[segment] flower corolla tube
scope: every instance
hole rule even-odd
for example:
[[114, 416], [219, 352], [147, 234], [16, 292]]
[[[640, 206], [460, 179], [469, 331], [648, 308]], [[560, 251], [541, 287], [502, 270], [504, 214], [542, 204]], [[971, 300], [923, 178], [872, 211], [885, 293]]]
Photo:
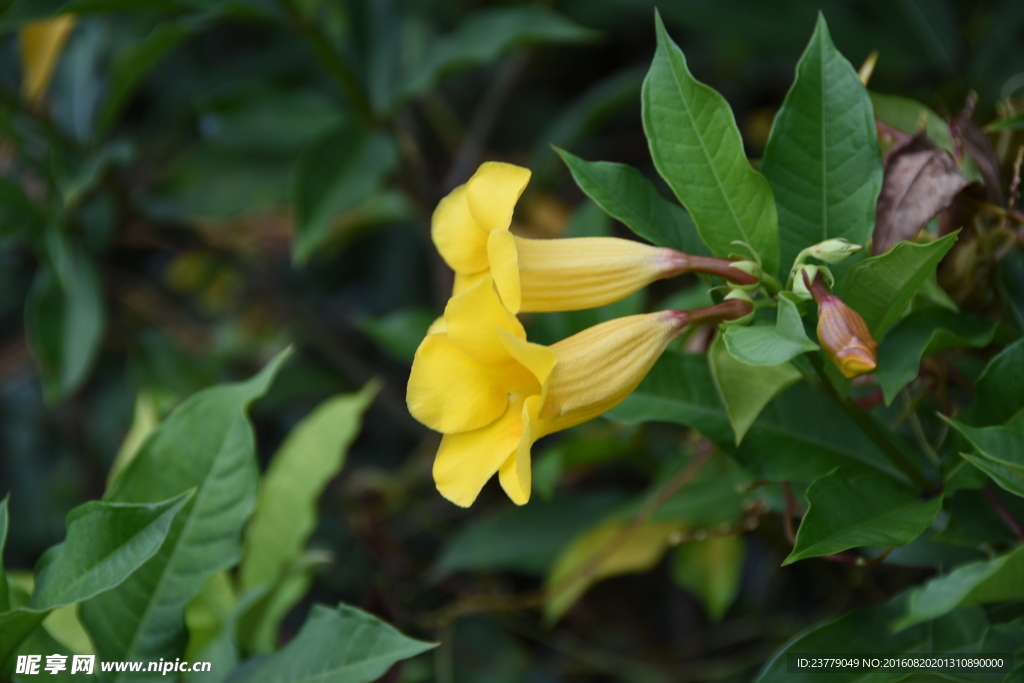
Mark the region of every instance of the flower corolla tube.
[[489, 275], [476, 284], [450, 300], [444, 314], [444, 331], [428, 335], [417, 349], [408, 386], [407, 401], [411, 413], [419, 421], [444, 435], [432, 471], [441, 495], [462, 507], [472, 504], [487, 481], [497, 473], [502, 487], [516, 504], [528, 502], [531, 488], [530, 448], [538, 438], [591, 420], [622, 401], [640, 382], [669, 343], [678, 336], [690, 319], [686, 311], [668, 311], [624, 317], [603, 323], [547, 347], [529, 342], [521, 323], [503, 307]]
[[440, 202], [432, 217], [431, 236], [443, 259], [455, 272], [454, 294], [459, 294], [490, 276], [504, 305], [511, 313], [579, 310], [600, 306], [620, 300], [657, 280], [693, 271], [710, 272], [743, 284], [753, 284], [758, 280], [748, 273], [730, 266], [728, 260], [689, 255], [670, 249], [651, 246], [636, 241], [609, 237], [550, 239], [528, 239], [509, 233], [514, 208], [530, 179], [530, 170], [502, 162], [485, 162], [465, 184], [456, 188]]

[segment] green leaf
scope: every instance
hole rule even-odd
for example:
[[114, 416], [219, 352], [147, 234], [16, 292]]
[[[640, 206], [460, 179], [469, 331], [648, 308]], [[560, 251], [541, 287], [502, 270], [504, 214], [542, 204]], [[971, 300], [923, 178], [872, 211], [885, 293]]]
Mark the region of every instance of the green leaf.
[[706, 254], [707, 250], [701, 242], [692, 219], [682, 208], [661, 196], [656, 187], [635, 168], [629, 165], [607, 162], [589, 162], [556, 147], [555, 150], [562, 158], [580, 189], [607, 213], [624, 224], [639, 236], [658, 246], [667, 247], [691, 254]]
[[860, 245], [868, 244], [875, 222], [875, 203], [881, 189], [883, 170], [871, 101], [855, 70], [834, 46], [823, 16], [819, 15], [815, 31], [796, 69], [796, 78], [774, 122], [760, 169], [771, 185], [778, 209], [782, 266], [787, 268], [802, 249], [830, 238], [843, 238]]
[[310, 145], [299, 160], [295, 175], [293, 194], [296, 218], [292, 260], [299, 265], [304, 264], [329, 239], [335, 221], [339, 215], [357, 207], [366, 196], [380, 189], [383, 179], [396, 166], [397, 154], [393, 140], [382, 133], [368, 133], [353, 123], [342, 127]]
[[989, 475], [999, 486], [1012, 493], [1024, 497], [1024, 435], [1019, 430], [1008, 427], [998, 426], [979, 428], [969, 426], [959, 421], [940, 415], [947, 422], [964, 436], [976, 450], [976, 453], [960, 453], [963, 458]]
[[127, 504], [92, 501], [76, 508], [67, 515], [67, 540], [47, 551], [36, 565], [36, 589], [27, 605], [0, 615], [0, 663], [4, 662], [30, 632], [36, 628], [53, 609], [83, 601], [113, 589], [125, 581], [160, 549], [168, 535], [172, 523], [192, 497], [192, 492], [186, 492], [171, 499], [153, 504]]
[[6, 612], [10, 607], [10, 602], [7, 585], [7, 579], [3, 562], [3, 558], [9, 526], [9, 515], [8, 510], [9, 492], [0, 503], [0, 613]]
[[930, 623], [918, 625], [893, 634], [890, 623], [906, 608], [907, 594], [902, 594], [882, 606], [852, 611], [815, 627], [791, 640], [772, 656], [753, 683], [788, 683], [826, 679], [831, 683], [886, 683], [899, 680], [936, 683], [940, 680], [970, 683], [980, 680], [1001, 680], [987, 677], [981, 679], [977, 670], [956, 674], [944, 673], [939, 677], [920, 678], [911, 676], [911, 669], [903, 668], [868, 671], [862, 668], [832, 669], [824, 677], [817, 670], [804, 674], [794, 673], [789, 670], [790, 657], [808, 655], [846, 657], [878, 657], [880, 653], [918, 657], [923, 655], [960, 654], [977, 655], [1006, 653], [1005, 644], [987, 636], [992, 633], [983, 612], [977, 608], [970, 608], [951, 613]]
[[812, 483], [807, 492], [809, 507], [798, 531], [794, 548], [783, 564], [789, 564], [802, 559], [833, 554], [852, 548], [867, 546], [902, 546], [911, 542], [927, 529], [942, 507], [943, 496], [924, 501], [919, 498], [915, 490], [883, 474], [872, 472], [850, 474], [841, 469], [837, 469]]
[[684, 55], [667, 34], [660, 17], [656, 15], [658, 47], [642, 90], [643, 122], [655, 167], [690, 213], [704, 242], [715, 255], [725, 257], [744, 250], [731, 243], [738, 241], [748, 244], [760, 257], [766, 273], [777, 273], [779, 264], [779, 239], [776, 207], [768, 181], [751, 167], [744, 154], [743, 143], [732, 113], [725, 99], [711, 88], [695, 80], [688, 70]]
[[0, 240], [11, 237], [19, 237], [26, 233], [29, 227], [39, 224], [40, 216], [36, 208], [20, 186], [5, 178], [0, 180]]
[[771, 366], [751, 365], [734, 358], [728, 351], [723, 335], [718, 335], [708, 352], [708, 361], [716, 387], [725, 407], [735, 434], [735, 441], [738, 446], [747, 431], [767, 404], [783, 390], [801, 378], [801, 372], [790, 363]]
[[370, 336], [381, 348], [402, 361], [411, 364], [416, 350], [426, 335], [428, 328], [437, 318], [436, 312], [423, 308], [404, 308], [379, 317], [364, 317], [357, 319], [356, 325]]
[[979, 426], [1002, 425], [1014, 419], [1024, 408], [1024, 393], [1019, 388], [1024, 385], [1024, 339], [1020, 339], [1007, 347], [991, 360], [975, 383], [975, 399], [969, 410], [964, 416], [965, 420]]
[[418, 68], [411, 72], [401, 87], [396, 105], [408, 99], [428, 92], [445, 76], [456, 71], [493, 62], [506, 52], [522, 46], [538, 44], [560, 44], [592, 41], [598, 36], [596, 32], [586, 29], [545, 7], [537, 6], [521, 6], [482, 11], [467, 19], [454, 31], [441, 39]]
[[689, 541], [678, 546], [674, 554], [672, 566], [673, 577], [679, 585], [689, 590], [700, 600], [712, 621], [720, 621], [738, 594], [745, 547], [741, 536], [732, 535], [703, 540]]
[[922, 358], [956, 347], [985, 347], [993, 340], [997, 327], [997, 322], [974, 316], [962, 316], [948, 310], [931, 308], [911, 313], [896, 324], [887, 335], [879, 348], [877, 377], [884, 393], [886, 404], [890, 404], [900, 390], [915, 378]]
[[908, 98], [871, 92], [870, 96], [877, 119], [905, 133], [914, 134], [923, 130], [932, 141], [941, 148], [954, 155], [955, 147], [950, 131], [949, 124], [940, 116], [927, 106]]
[[299, 634], [283, 649], [248, 671], [231, 680], [240, 683], [312, 683], [326, 681], [343, 681], [347, 683], [369, 683], [378, 679], [395, 663], [434, 648], [437, 644], [408, 638], [388, 624], [369, 614], [353, 607], [342, 604], [335, 609], [314, 605], [306, 622]]
[[[268, 363], [261, 372], [246, 382], [219, 386], [198, 393], [180, 405], [151, 435], [105, 496], [116, 502], [148, 502], [195, 487], [195, 498], [176, 519], [161, 550], [120, 586], [83, 604], [82, 617], [93, 636], [100, 659], [107, 660], [150, 660], [179, 657], [185, 646], [186, 632], [182, 616], [187, 604], [198, 594], [211, 576], [236, 564], [242, 552], [241, 530], [255, 504], [258, 479], [254, 437], [245, 412], [251, 402], [264, 394], [291, 350], [285, 350]], [[111, 680], [123, 680], [126, 676], [115, 674]]]
[[507, 509], [474, 521], [449, 541], [432, 571], [432, 576], [441, 577], [454, 572], [503, 570], [537, 574], [542, 574], [572, 539], [593, 525], [594, 519], [604, 517], [624, 501], [618, 494], [598, 494], [536, 502], [519, 508]]
[[1012, 116], [994, 121], [983, 128], [987, 133], [1008, 130], [1024, 130], [1024, 112], [1018, 112]]
[[114, 58], [110, 66], [109, 83], [105, 99], [97, 117], [97, 128], [99, 136], [108, 131], [133, 91], [145, 76], [163, 57], [191, 32], [189, 28], [181, 24], [162, 22], [156, 26], [149, 35], [125, 49]]
[[921, 244], [903, 241], [886, 253], [866, 259], [851, 268], [843, 285], [841, 298], [863, 317], [876, 341], [881, 340], [890, 327], [898, 321], [915, 294], [956, 241], [958, 233], [953, 233], [932, 242]]
[[[301, 557], [306, 543], [316, 527], [318, 516], [317, 503], [326, 486], [340, 471], [344, 464], [348, 449], [361, 429], [363, 414], [379, 390], [379, 383], [369, 383], [358, 393], [336, 396], [326, 401], [295, 427], [270, 463], [262, 481], [254, 512], [246, 533], [244, 559], [239, 570], [240, 590], [244, 593], [260, 586], [271, 587], [284, 577], [289, 566]], [[249, 650], [271, 652], [276, 645], [276, 634], [280, 620], [294, 604], [276, 599], [274, 592], [268, 591], [266, 598], [245, 620]]]
[[995, 559], [965, 565], [944, 576], [933, 579], [924, 585], [910, 591], [907, 606], [901, 617], [896, 620], [892, 627], [897, 631], [937, 618], [959, 608], [1005, 601], [1024, 599], [1024, 581], [1020, 580], [1024, 572], [1024, 547], [1019, 547], [1013, 551]]
[[95, 267], [87, 255], [66, 242], [57, 234], [47, 239], [49, 258], [41, 264], [25, 304], [25, 327], [30, 348], [40, 368], [45, 392], [49, 401], [57, 401], [76, 390], [84, 381], [97, 355], [105, 324], [104, 306]]
[[798, 384], [785, 391], [767, 406], [752, 426], [739, 447], [735, 446], [733, 433], [713, 381], [706, 357], [702, 354], [666, 352], [635, 391], [620, 404], [607, 413], [606, 417], [630, 424], [653, 421], [669, 422], [694, 428], [724, 450], [734, 455], [747, 469], [771, 481], [811, 481], [839, 466], [864, 466], [891, 474], [896, 474], [889, 461], [834, 400], [804, 384]]
[[777, 317], [774, 325], [756, 322], [750, 325], [730, 325], [723, 335], [725, 345], [731, 355], [738, 361], [754, 366], [778, 366], [802, 354], [819, 348], [807, 335], [799, 312], [795, 304], [787, 297], [779, 297]]

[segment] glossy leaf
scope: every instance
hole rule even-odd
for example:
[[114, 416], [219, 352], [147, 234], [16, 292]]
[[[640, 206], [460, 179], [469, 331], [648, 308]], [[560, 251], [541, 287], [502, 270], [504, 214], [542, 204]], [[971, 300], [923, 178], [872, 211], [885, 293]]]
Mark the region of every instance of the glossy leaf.
[[885, 334], [900, 318], [915, 294], [956, 241], [957, 232], [923, 245], [903, 241], [886, 253], [866, 259], [851, 268], [842, 287], [841, 298], [864, 318], [876, 341], [881, 341]]
[[940, 617], [958, 608], [1004, 601], [1024, 599], [1024, 581], [1019, 580], [1024, 572], [1024, 546], [994, 559], [961, 566], [948, 574], [934, 579], [910, 592], [907, 607], [893, 625], [897, 631]]
[[802, 249], [830, 238], [844, 238], [855, 244], [866, 245], [871, 235], [875, 220], [875, 204], [882, 182], [882, 166], [871, 101], [855, 70], [834, 46], [823, 16], [819, 15], [815, 31], [796, 69], [796, 78], [775, 120], [760, 169], [771, 185], [778, 209], [782, 268], [786, 270]]
[[910, 543], [928, 528], [942, 507], [942, 496], [922, 501], [914, 489], [879, 473], [849, 474], [839, 469], [813, 482], [807, 491], [809, 507], [797, 533], [794, 549], [783, 564], [789, 564], [798, 560], [837, 553], [853, 548], [868, 546], [901, 546]]
[[275, 645], [278, 623], [294, 603], [281, 603], [269, 589], [284, 577], [289, 566], [299, 559], [316, 526], [318, 518], [317, 503], [326, 486], [340, 471], [344, 464], [348, 449], [361, 429], [363, 414], [379, 390], [379, 384], [371, 383], [358, 393], [336, 396], [326, 401], [294, 428], [271, 462], [262, 480], [254, 512], [246, 533], [244, 558], [239, 571], [240, 592], [244, 593], [261, 586], [268, 588], [266, 602], [260, 604], [261, 609], [246, 616], [246, 628], [251, 629], [250, 650], [271, 651]]
[[0, 615], [0, 663], [4, 662], [30, 632], [40, 625], [52, 609], [83, 601], [108, 591], [121, 584], [155, 554], [163, 544], [177, 515], [192, 497], [192, 492], [186, 492], [171, 499], [153, 504], [123, 504], [92, 501], [76, 508], [68, 514], [66, 540], [47, 551], [37, 564], [35, 590], [28, 604]]
[[379, 189], [384, 178], [394, 167], [397, 161], [397, 152], [392, 139], [380, 133], [368, 133], [351, 123], [312, 143], [300, 159], [296, 170], [293, 197], [296, 218], [293, 245], [293, 259], [296, 264], [305, 264], [329, 238], [336, 220], [342, 214], [359, 206], [366, 197]]
[[[182, 615], [187, 604], [198, 594], [211, 576], [235, 564], [241, 555], [241, 528], [255, 505], [258, 474], [253, 433], [246, 417], [246, 406], [264, 394], [290, 351], [284, 351], [268, 363], [262, 371], [246, 382], [224, 385], [205, 390], [185, 401], [155, 430], [132, 461], [114, 483], [106, 498], [118, 502], [146, 502], [195, 487], [196, 497], [176, 519], [161, 550], [120, 586], [83, 604], [82, 617], [93, 636], [101, 660], [155, 659], [180, 656], [187, 638]], [[125, 680], [125, 674], [115, 674], [111, 680]]]
[[984, 127], [985, 132], [993, 132], [1007, 130], [1024, 130], [1024, 112], [1019, 112], [1011, 116], [994, 121]]
[[327, 680], [342, 681], [349, 683], [369, 683], [378, 679], [395, 663], [434, 648], [438, 644], [411, 639], [376, 617], [353, 607], [343, 604], [334, 609], [319, 605], [314, 605], [301, 631], [289, 644], [257, 665], [232, 679], [238, 683], [313, 683]]
[[711, 620], [720, 621], [729, 607], [734, 602], [739, 591], [744, 552], [743, 537], [733, 535], [703, 540], [689, 541], [680, 545], [674, 553], [672, 567], [673, 577], [678, 584], [692, 592], [702, 603]]
[[801, 378], [801, 372], [790, 363], [769, 366], [748, 364], [738, 360], [729, 353], [724, 338], [720, 335], [708, 350], [708, 361], [716, 387], [724, 405], [735, 434], [735, 443], [739, 444], [750, 427], [767, 404], [783, 390]]
[[749, 244], [760, 257], [766, 272], [776, 273], [779, 265], [778, 219], [771, 188], [765, 178], [751, 167], [745, 156], [742, 141], [732, 113], [725, 99], [711, 88], [695, 80], [688, 70], [684, 55], [668, 35], [658, 15], [656, 21], [658, 48], [642, 89], [643, 122], [655, 167], [690, 213], [704, 242], [715, 255], [723, 257], [744, 251], [732, 243], [738, 241]]
[[799, 312], [795, 304], [787, 297], [779, 297], [776, 324], [756, 323], [749, 325], [733, 325], [727, 328], [723, 336], [725, 344], [730, 354], [736, 359], [746, 364], [758, 366], [774, 366], [782, 364], [806, 352], [820, 348], [807, 335]]
[[707, 250], [701, 242], [692, 219], [682, 208], [661, 196], [656, 187], [635, 168], [626, 164], [586, 161], [563, 150], [556, 148], [580, 189], [612, 217], [623, 223], [639, 236], [656, 245], [675, 249], [689, 254], [706, 254]]

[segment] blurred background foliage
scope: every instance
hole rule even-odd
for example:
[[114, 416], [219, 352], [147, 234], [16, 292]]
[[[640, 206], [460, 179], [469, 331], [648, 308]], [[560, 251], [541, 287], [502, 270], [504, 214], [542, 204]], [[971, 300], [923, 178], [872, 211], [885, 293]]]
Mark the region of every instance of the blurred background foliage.
[[[654, 177], [640, 121], [640, 86], [654, 50], [653, 3], [643, 0], [558, 0], [542, 4], [424, 0], [11, 0], [0, 13], [0, 439], [0, 491], [12, 491], [6, 567], [29, 570], [43, 550], [61, 539], [67, 510], [103, 494], [108, 472], [130, 429], [143, 432], [196, 390], [250, 374], [289, 342], [297, 352], [253, 412], [261, 459], [266, 462], [296, 424], [325, 399], [378, 379], [381, 387], [341, 473], [324, 494], [312, 546], [320, 552], [311, 593], [284, 619], [280, 640], [293, 638], [312, 601], [361, 605], [414, 636], [443, 642], [435, 652], [398, 665], [387, 680], [475, 682], [589, 680], [655, 681], [746, 680], [780, 644], [803, 628], [856, 606], [875, 604], [931, 573], [927, 563], [866, 568], [822, 561], [778, 568], [790, 550], [778, 517], [761, 515], [779, 496], [715, 461], [714, 483], [668, 505], [630, 539], [618, 568], [649, 570], [600, 582], [580, 601], [539, 610], [538, 589], [574, 567], [563, 551], [617, 531], [611, 512], [640, 501], [708, 442], [673, 425], [624, 426], [600, 419], [542, 443], [535, 450], [535, 501], [518, 510], [492, 485], [469, 511], [454, 507], [434, 492], [429, 467], [438, 441], [405, 412], [404, 391], [412, 352], [450, 293], [451, 276], [429, 244], [429, 216], [437, 201], [487, 159], [529, 166], [535, 175], [515, 219], [521, 233], [542, 236], [620, 233], [621, 229], [582, 197], [550, 144], [587, 158], [631, 163]], [[732, 104], [751, 157], [758, 157], [820, 9], [839, 48], [855, 65], [878, 50], [872, 90], [916, 98], [942, 115], [959, 111], [969, 90], [978, 93], [978, 120], [989, 121], [1024, 91], [1024, 4], [1016, 0], [779, 0], [674, 0], [659, 7], [697, 77], [722, 92]], [[536, 315], [527, 322], [533, 340], [552, 342], [602, 319], [654, 307], [703, 305], [685, 281], [660, 285], [605, 310]], [[45, 91], [26, 97], [17, 31], [29, 20], [70, 13], [77, 17]]]

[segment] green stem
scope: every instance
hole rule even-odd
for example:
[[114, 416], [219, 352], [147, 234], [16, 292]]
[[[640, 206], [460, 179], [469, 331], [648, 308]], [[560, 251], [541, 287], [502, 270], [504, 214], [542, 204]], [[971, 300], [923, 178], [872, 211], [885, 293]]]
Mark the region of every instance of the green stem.
[[280, 4], [309, 42], [320, 62], [335, 81], [360, 119], [367, 125], [374, 126], [378, 123], [373, 113], [370, 102], [356, 75], [341, 58], [320, 26], [305, 16], [293, 0], [279, 0]]
[[851, 418], [875, 444], [896, 468], [922, 492], [933, 492], [936, 487], [929, 481], [920, 468], [905, 451], [906, 447], [897, 442], [893, 434], [879, 427], [874, 418], [847, 398], [840, 395], [831, 384], [825, 373], [821, 357], [815, 354], [809, 354], [808, 358], [818, 374], [825, 391], [831, 395]]

